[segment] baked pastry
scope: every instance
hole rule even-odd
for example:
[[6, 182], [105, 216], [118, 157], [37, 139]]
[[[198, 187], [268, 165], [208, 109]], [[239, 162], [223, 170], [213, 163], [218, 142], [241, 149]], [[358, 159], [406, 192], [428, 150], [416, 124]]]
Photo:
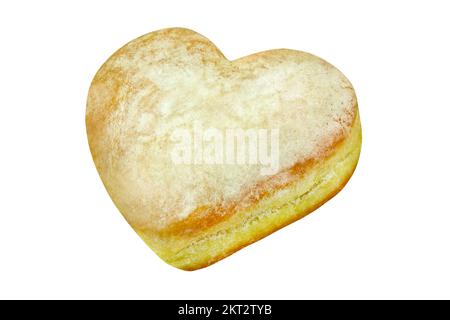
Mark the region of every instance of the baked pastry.
[[171, 28], [150, 33], [130, 42], [113, 54], [103, 65], [93, 79], [88, 95], [86, 122], [90, 150], [103, 183], [118, 209], [143, 240], [166, 262], [178, 268], [192, 270], [207, 266], [260, 239], [315, 210], [343, 188], [356, 167], [361, 147], [361, 129], [354, 89], [344, 75], [330, 64], [312, 54], [286, 49], [265, 51], [230, 61], [205, 37], [189, 29]]

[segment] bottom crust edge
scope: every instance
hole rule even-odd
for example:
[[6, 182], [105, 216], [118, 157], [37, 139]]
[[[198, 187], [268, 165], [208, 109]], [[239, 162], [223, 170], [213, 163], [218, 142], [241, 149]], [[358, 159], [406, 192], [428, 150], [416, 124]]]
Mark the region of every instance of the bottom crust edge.
[[199, 236], [191, 239], [173, 237], [169, 239], [160, 239], [143, 230], [136, 230], [139, 235], [150, 248], [155, 251], [162, 260], [179, 269], [190, 271], [206, 267], [216, 262], [290, 224], [304, 217], [318, 208], [334, 196], [346, 185], [353, 173], [358, 163], [362, 140], [359, 116], [357, 116], [349, 136], [337, 147], [335, 152], [327, 158], [317, 163], [309, 170], [295, 183], [262, 200], [254, 206], [242, 212], [238, 212], [217, 226], [207, 230]]

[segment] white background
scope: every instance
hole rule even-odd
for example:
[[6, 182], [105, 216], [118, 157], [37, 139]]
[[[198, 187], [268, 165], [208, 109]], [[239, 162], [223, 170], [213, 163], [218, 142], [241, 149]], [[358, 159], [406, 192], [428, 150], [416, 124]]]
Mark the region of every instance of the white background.
[[[449, 6], [447, 1], [270, 1], [202, 1], [127, 1], [27, 1], [1, 2], [0, 10], [0, 298], [156, 298], [160, 299], [235, 298], [450, 298], [449, 92], [450, 88]], [[358, 96], [364, 134], [361, 158], [354, 176], [343, 191], [313, 214], [205, 269], [193, 272], [180, 271], [164, 264], [134, 233], [111, 202], [95, 170], [88, 147], [84, 122], [85, 103], [90, 81], [101, 64], [117, 49], [127, 42], [145, 33], [170, 26], [188, 27], [208, 36], [230, 60], [262, 50], [284, 47], [312, 52], [336, 65], [352, 81]]]

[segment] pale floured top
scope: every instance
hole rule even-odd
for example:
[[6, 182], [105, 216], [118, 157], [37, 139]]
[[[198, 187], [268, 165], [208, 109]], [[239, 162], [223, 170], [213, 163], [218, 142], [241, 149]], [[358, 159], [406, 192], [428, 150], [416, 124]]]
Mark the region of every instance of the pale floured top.
[[[321, 158], [332, 144], [348, 133], [356, 112], [356, 99], [350, 83], [335, 67], [312, 55], [292, 50], [272, 50], [245, 57], [232, 62], [226, 60], [214, 45], [201, 35], [187, 29], [166, 29], [146, 35], [131, 42], [117, 52], [104, 64], [95, 77], [89, 93], [87, 115], [87, 126], [90, 146], [102, 180], [117, 206], [134, 227], [160, 229], [185, 218], [198, 207], [217, 206], [240, 198], [261, 180], [289, 179], [286, 169], [312, 158]], [[223, 130], [236, 128], [245, 129], [279, 129], [279, 173], [268, 177], [261, 176], [261, 165], [174, 164], [171, 155], [174, 145], [170, 135], [178, 128], [192, 129], [194, 123]]]

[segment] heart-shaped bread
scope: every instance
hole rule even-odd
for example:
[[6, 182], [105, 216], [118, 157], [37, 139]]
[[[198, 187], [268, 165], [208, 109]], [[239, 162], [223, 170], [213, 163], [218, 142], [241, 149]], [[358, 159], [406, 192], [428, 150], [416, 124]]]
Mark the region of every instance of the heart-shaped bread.
[[128, 43], [109, 58], [96, 74], [89, 91], [86, 116], [88, 139], [93, 158], [103, 183], [115, 204], [129, 223], [148, 245], [166, 262], [181, 269], [192, 270], [207, 266], [258, 240], [315, 210], [339, 191], [352, 175], [359, 157], [361, 142], [361, 130], [355, 93], [352, 86], [342, 73], [325, 61], [308, 53], [286, 49], [265, 51], [230, 62], [208, 39], [193, 31], [175, 27], [150, 33]]

